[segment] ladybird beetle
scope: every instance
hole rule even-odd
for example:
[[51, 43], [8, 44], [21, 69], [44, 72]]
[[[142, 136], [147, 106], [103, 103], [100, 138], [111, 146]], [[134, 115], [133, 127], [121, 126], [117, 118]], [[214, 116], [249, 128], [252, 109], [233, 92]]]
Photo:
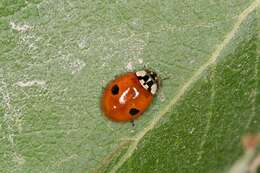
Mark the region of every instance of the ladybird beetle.
[[143, 71], [131, 72], [127, 73], [120, 76], [116, 78], [109, 83], [104, 90], [101, 100], [101, 108], [104, 113], [107, 117], [113, 121], [124, 122], [132, 122], [136, 119], [148, 108], [152, 101], [154, 96], [159, 88], [159, 79], [156, 73], [152, 71], [148, 70], [141, 70]]

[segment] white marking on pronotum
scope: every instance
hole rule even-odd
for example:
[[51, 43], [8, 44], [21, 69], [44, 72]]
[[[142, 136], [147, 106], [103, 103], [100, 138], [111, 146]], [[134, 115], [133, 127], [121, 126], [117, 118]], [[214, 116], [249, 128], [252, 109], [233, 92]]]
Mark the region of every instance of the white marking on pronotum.
[[137, 71], [136, 74], [138, 76], [142, 76], [142, 77], [146, 75], [148, 73], [145, 71]]
[[142, 87], [146, 89], [146, 90], [150, 87], [146, 84], [145, 84], [144, 80], [139, 80], [140, 84], [141, 82]]
[[154, 95], [156, 92], [157, 88], [157, 84], [153, 84], [151, 87], [151, 93]]
[[138, 97], [139, 93], [136, 88], [133, 88], [135, 92], [135, 94], [133, 98], [134, 99]]
[[123, 92], [124, 93], [120, 96], [119, 101], [121, 104], [125, 104], [126, 100], [126, 96], [130, 90], [130, 88], [127, 88], [127, 90]]

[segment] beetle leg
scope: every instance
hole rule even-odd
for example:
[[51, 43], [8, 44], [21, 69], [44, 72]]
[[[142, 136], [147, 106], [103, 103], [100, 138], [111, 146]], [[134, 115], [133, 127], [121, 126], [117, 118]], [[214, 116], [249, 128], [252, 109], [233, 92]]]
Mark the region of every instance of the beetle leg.
[[134, 120], [131, 121], [132, 127], [136, 127], [135, 126]]

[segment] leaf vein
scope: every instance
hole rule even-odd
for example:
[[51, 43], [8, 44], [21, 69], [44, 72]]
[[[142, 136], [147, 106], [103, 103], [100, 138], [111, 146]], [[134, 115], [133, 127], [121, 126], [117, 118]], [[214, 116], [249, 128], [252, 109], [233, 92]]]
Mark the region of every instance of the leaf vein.
[[213, 69], [213, 71], [211, 75], [210, 76], [210, 80], [212, 83], [211, 89], [210, 102], [210, 108], [209, 115], [208, 117], [206, 126], [204, 132], [205, 130], [203, 137], [202, 135], [202, 140], [200, 146], [197, 160], [195, 164], [196, 165], [197, 165], [202, 157], [203, 153], [203, 148], [206, 142], [211, 125], [211, 121], [213, 116], [214, 107], [214, 103], [216, 91], [215, 80], [216, 70], [216, 66], [214, 66]]
[[129, 148], [125, 154], [117, 163], [111, 170], [111, 173], [114, 173], [131, 157], [135, 150], [138, 144], [146, 134], [147, 133], [155, 127], [162, 117], [184, 96], [192, 85], [193, 84], [198, 80], [199, 80], [201, 75], [211, 66], [215, 64], [218, 58], [222, 51], [234, 37], [239, 30], [241, 25], [243, 22], [248, 16], [250, 14], [258, 7], [259, 3], [260, 0], [255, 0], [253, 3], [240, 14], [231, 31], [230, 32], [226, 34], [222, 43], [218, 45], [211, 55], [208, 61], [199, 68], [183, 86], [176, 95], [165, 108], [160, 111], [158, 116], [155, 116], [155, 117], [147, 127], [146, 127], [135, 136], [136, 140], [131, 144]]
[[259, 56], [256, 57], [255, 68], [255, 77], [254, 75], [255, 83], [255, 87], [253, 91], [252, 107], [252, 113], [249, 117], [249, 119], [246, 125], [246, 129], [244, 130], [248, 130], [248, 129], [252, 121], [256, 114], [256, 99], [258, 92], [257, 94], [258, 82], [258, 75], [259, 77], [258, 66], [260, 62], [259, 57]]

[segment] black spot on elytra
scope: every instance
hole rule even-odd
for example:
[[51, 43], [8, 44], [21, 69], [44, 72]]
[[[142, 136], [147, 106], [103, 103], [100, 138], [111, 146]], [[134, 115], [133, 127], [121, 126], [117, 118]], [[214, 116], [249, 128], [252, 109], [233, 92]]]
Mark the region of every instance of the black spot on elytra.
[[116, 84], [112, 87], [111, 91], [113, 95], [117, 95], [119, 92], [119, 88], [117, 84]]
[[140, 111], [139, 110], [135, 108], [131, 108], [129, 112], [129, 114], [133, 116], [139, 113]]

